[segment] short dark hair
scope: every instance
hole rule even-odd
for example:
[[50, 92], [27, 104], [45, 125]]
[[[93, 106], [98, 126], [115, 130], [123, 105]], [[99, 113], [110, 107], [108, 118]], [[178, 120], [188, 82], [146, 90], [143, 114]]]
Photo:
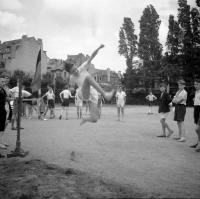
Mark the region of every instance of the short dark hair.
[[65, 62], [64, 64], [64, 68], [66, 71], [70, 73], [71, 70], [74, 64]]
[[[165, 87], [166, 88], [167, 87], [166, 83], [162, 82], [161, 84], [160, 82], [160, 87]], [[151, 92], [152, 92], [152, 91], [151, 90]]]
[[183, 79], [179, 79], [177, 82], [178, 84], [185, 85], [186, 83]]
[[197, 78], [193, 81], [195, 82], [200, 83], [200, 78]]

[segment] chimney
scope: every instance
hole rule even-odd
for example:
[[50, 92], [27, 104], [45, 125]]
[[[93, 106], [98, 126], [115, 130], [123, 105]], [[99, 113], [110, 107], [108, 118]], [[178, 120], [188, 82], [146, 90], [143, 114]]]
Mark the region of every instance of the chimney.
[[122, 76], [121, 71], [118, 71], [118, 76], [121, 80]]
[[27, 35], [22, 35], [22, 40], [26, 40], [28, 38]]
[[111, 69], [107, 68], [107, 81], [110, 82], [110, 70]]

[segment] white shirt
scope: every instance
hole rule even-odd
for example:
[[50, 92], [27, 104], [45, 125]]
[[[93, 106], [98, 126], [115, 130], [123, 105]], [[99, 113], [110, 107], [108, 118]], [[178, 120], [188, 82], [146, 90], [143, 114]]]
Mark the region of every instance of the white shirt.
[[153, 100], [158, 98], [152, 94], [150, 94], [145, 98], [148, 99], [150, 101], [155, 101]]
[[[15, 88], [10, 89], [10, 92], [13, 94], [11, 95], [15, 98], [18, 98], [19, 96], [19, 88], [17, 87], [13, 87]], [[31, 93], [27, 92], [29, 91], [22, 90], [22, 97], [27, 97], [31, 96]]]
[[69, 99], [69, 97], [72, 97], [70, 90], [66, 89], [64, 90], [60, 93], [60, 96], [64, 95], [63, 96], [64, 99]]
[[181, 104], [186, 105], [187, 97], [187, 93], [184, 89], [182, 90], [180, 92], [180, 90], [175, 94], [177, 95], [175, 95], [173, 100], [178, 101], [183, 100], [179, 103], [177, 104]]
[[200, 90], [198, 90], [195, 92], [194, 105], [195, 106], [200, 106]]
[[48, 91], [45, 95], [47, 96], [47, 100], [50, 100], [55, 98], [55, 96], [53, 92], [54, 91], [50, 92]]
[[121, 101], [125, 101], [126, 93], [123, 91], [119, 92], [119, 90], [116, 94], [117, 102]]

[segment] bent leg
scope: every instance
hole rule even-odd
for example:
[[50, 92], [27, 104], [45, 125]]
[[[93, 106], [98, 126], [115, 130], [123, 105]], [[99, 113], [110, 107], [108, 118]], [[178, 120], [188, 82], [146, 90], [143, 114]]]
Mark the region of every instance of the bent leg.
[[87, 122], [91, 122], [94, 123], [98, 121], [99, 117], [99, 112], [98, 108], [96, 104], [92, 102], [89, 102], [90, 112], [90, 116], [86, 117], [87, 118], [83, 118], [82, 122], [79, 124], [82, 125]]
[[104, 98], [108, 101], [110, 101], [111, 100], [113, 96], [115, 91], [113, 90], [110, 92], [105, 92], [101, 87], [94, 79], [91, 75], [87, 75], [83, 84], [82, 88], [82, 92], [83, 96], [85, 99], [89, 99], [90, 92], [89, 88], [90, 90], [90, 85], [94, 87], [99, 93], [103, 95]]

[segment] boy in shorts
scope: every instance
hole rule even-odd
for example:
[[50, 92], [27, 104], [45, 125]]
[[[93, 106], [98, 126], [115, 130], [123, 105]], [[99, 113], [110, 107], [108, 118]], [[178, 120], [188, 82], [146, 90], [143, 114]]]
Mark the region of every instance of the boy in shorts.
[[79, 90], [79, 88], [76, 89], [75, 100], [75, 104], [77, 108], [77, 118], [80, 119], [82, 118], [82, 109], [83, 103], [82, 99], [80, 99], [78, 94]]
[[[160, 115], [160, 120], [162, 128], [162, 134], [157, 136], [158, 137], [165, 137], [163, 138], [170, 137], [173, 133], [173, 132], [169, 126], [166, 121], [166, 119], [170, 111], [170, 105], [169, 105], [171, 101], [171, 99], [169, 95], [166, 91], [166, 84], [162, 83], [160, 84], [160, 88], [161, 94], [159, 100], [159, 109], [158, 111]], [[166, 133], [166, 129], [167, 129], [169, 133], [168, 134], [167, 136]]]
[[68, 120], [68, 115], [69, 101], [71, 97], [72, 99], [71, 91], [69, 89], [68, 85], [65, 85], [65, 89], [59, 94], [62, 104], [62, 107], [61, 112], [59, 118], [60, 119], [62, 119], [62, 115], [65, 109], [66, 113], [66, 120]]
[[55, 94], [54, 94], [52, 86], [49, 85], [47, 86], [48, 90], [42, 97], [43, 99], [46, 95], [47, 99], [47, 103], [48, 105], [46, 110], [44, 114], [44, 118], [45, 117], [48, 110], [50, 109], [50, 119], [54, 119], [55, 117], [54, 109], [55, 105]]
[[195, 130], [198, 138], [197, 143], [189, 147], [194, 148], [196, 148], [195, 152], [200, 152], [200, 79], [196, 79], [194, 82], [194, 86], [196, 90], [194, 100], [194, 122], [196, 125], [196, 126]]
[[124, 108], [126, 100], [126, 94], [123, 90], [122, 92], [122, 87], [120, 86], [119, 85], [118, 90], [116, 93], [116, 99], [117, 109], [118, 121], [120, 121], [120, 112], [123, 120], [124, 118]]
[[174, 120], [175, 121], [177, 121], [178, 128], [179, 132], [179, 136], [176, 138], [174, 139], [177, 140], [179, 142], [184, 142], [186, 141], [185, 134], [184, 120], [186, 112], [186, 108], [187, 94], [186, 90], [184, 89], [185, 85], [185, 81], [183, 80], [179, 80], [178, 82], [177, 80], [179, 90], [177, 92], [172, 101], [175, 105]]
[[146, 100], [147, 99], [149, 103], [149, 107], [148, 114], [153, 114], [152, 109], [152, 107], [153, 101], [157, 99], [158, 98], [154, 95], [153, 94], [150, 90], [149, 95], [146, 96]]
[[114, 89], [110, 92], [105, 92], [100, 86], [94, 79], [88, 71], [89, 70], [92, 59], [96, 56], [99, 50], [105, 46], [103, 44], [96, 49], [88, 59], [80, 66], [79, 66], [75, 64], [65, 64], [65, 69], [71, 74], [70, 79], [70, 84], [73, 85], [77, 85], [79, 89], [78, 91], [78, 95], [81, 99], [85, 101], [89, 101], [89, 106], [90, 114], [87, 118], [83, 118], [81, 124], [83, 124], [86, 122], [96, 122], [99, 118], [99, 111], [97, 106], [98, 98], [98, 94], [96, 99], [95, 100], [96, 96], [91, 91], [91, 87], [92, 87], [102, 94], [105, 100], [110, 101], [112, 98], [114, 94]]

